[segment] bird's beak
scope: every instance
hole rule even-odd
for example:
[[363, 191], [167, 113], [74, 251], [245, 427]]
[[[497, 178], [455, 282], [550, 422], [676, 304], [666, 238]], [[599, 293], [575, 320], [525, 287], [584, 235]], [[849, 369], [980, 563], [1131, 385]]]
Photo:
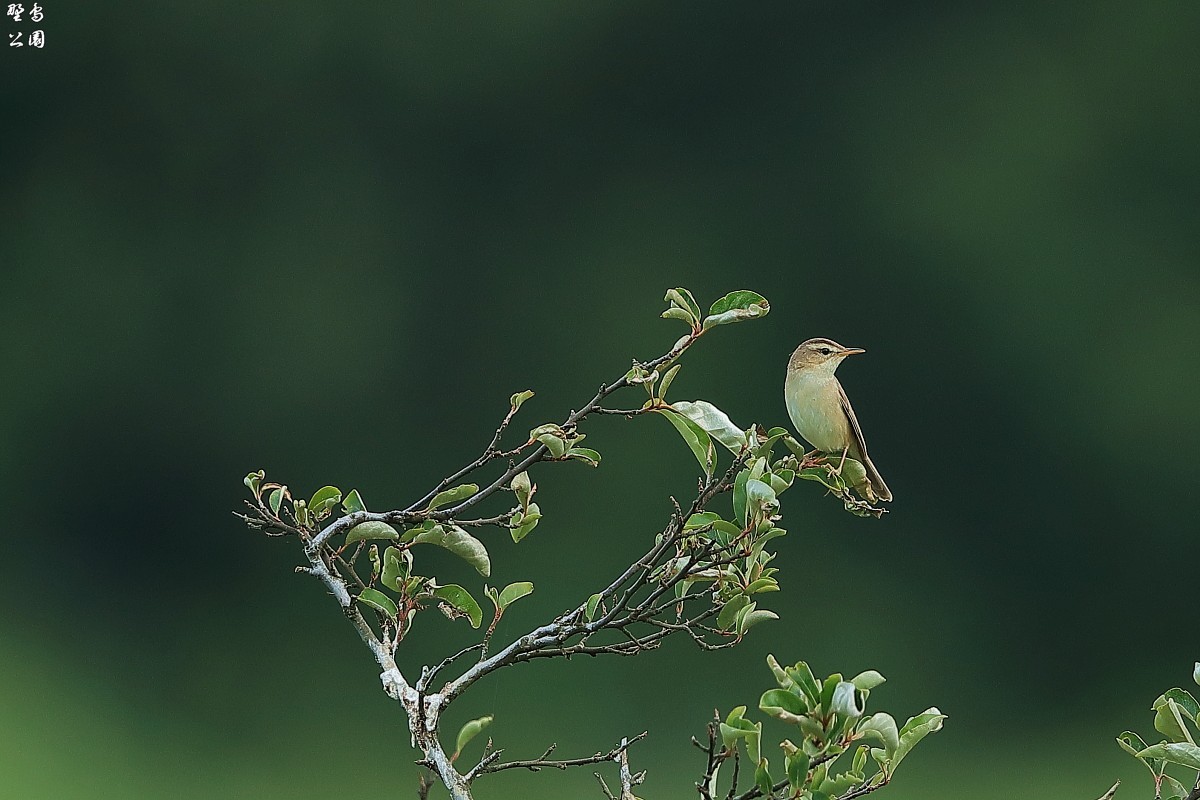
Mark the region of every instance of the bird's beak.
[[843, 351], [842, 355], [847, 356], [855, 354], [861, 354], [866, 352], [865, 349], [859, 348], [848, 348]]

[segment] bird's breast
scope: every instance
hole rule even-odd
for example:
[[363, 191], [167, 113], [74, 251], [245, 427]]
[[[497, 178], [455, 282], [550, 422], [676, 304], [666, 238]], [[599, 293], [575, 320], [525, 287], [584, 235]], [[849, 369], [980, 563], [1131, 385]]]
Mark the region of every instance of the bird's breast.
[[836, 379], [831, 376], [819, 375], [808, 375], [794, 371], [789, 373], [785, 381], [785, 401], [790, 418], [801, 437], [818, 450], [833, 452], [842, 451], [851, 441], [849, 422], [843, 409]]

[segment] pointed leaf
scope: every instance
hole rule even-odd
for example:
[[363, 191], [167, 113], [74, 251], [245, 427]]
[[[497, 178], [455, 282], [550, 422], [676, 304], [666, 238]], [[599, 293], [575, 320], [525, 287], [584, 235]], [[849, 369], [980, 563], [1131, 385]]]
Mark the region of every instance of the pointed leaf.
[[537, 503], [529, 503], [527, 511], [519, 513], [513, 520], [513, 527], [510, 531], [514, 543], [518, 543], [535, 528], [542, 517], [540, 513], [540, 509]]
[[357, 601], [384, 614], [390, 618], [394, 619], [397, 615], [398, 611], [394, 601], [386, 595], [376, 590], [368, 588], [362, 588], [357, 597]]
[[665, 372], [662, 378], [658, 388], [657, 394], [660, 399], [665, 399], [668, 390], [676, 375], [682, 365], [677, 364]]
[[567, 458], [582, 461], [593, 467], [598, 467], [601, 457], [599, 453], [592, 449], [580, 447], [572, 447], [567, 450], [565, 454]]
[[853, 683], [842, 681], [837, 684], [831, 701], [830, 708], [833, 712], [851, 719], [856, 719], [862, 716], [864, 708], [859, 702], [858, 691]]
[[248, 473], [244, 479], [244, 483], [251, 492], [257, 497], [260, 492], [261, 482], [265, 477], [265, 473], [262, 469], [260, 471]]
[[411, 569], [411, 556], [406, 549], [403, 553], [395, 547], [388, 546], [384, 552], [382, 569], [380, 580], [384, 586], [399, 592], [401, 588], [402, 581], [406, 580]]
[[286, 487], [281, 487], [272, 491], [269, 496], [269, 506], [273, 515], [278, 516], [282, 503]]
[[426, 511], [432, 511], [446, 505], [458, 503], [470, 497], [478, 492], [479, 487], [475, 484], [463, 484], [437, 493], [426, 508]]
[[456, 758], [462, 751], [465, 746], [489, 725], [493, 720], [493, 716], [489, 715], [469, 721], [463, 725], [457, 735], [454, 754]]
[[[743, 635], [751, 628], [764, 621], [779, 619], [778, 615], [772, 611], [763, 609], [750, 608], [744, 613], [739, 615], [737, 622], [737, 633], [739, 636]], [[752, 603], [751, 606], [756, 605]]]
[[590, 596], [586, 604], [585, 611], [587, 620], [590, 622], [594, 620], [599, 602], [600, 602], [602, 595], [601, 593], [597, 593]]
[[893, 772], [914, 746], [926, 736], [941, 729], [946, 716], [934, 707], [908, 720], [900, 731], [900, 743], [891, 761], [891, 768]]
[[347, 532], [346, 539], [347, 545], [366, 540], [396, 540], [400, 537], [398, 533], [390, 524], [380, 521], [367, 521], [354, 526]]
[[762, 694], [759, 704], [759, 709], [769, 715], [790, 723], [798, 723], [798, 717], [807, 713], [808, 709], [802, 698], [790, 691], [783, 689], [770, 689]]
[[717, 301], [711, 306], [709, 315], [703, 320], [703, 329], [708, 329], [715, 326], [753, 319], [764, 316], [769, 313], [770, 305], [766, 299], [754, 292], [745, 290], [730, 293]]
[[482, 620], [482, 609], [468, 591], [461, 586], [455, 584], [451, 584], [433, 589], [433, 595], [451, 607], [458, 613], [467, 617], [472, 627], [478, 629]]
[[452, 524], [436, 525], [432, 530], [420, 533], [412, 539], [413, 544], [428, 543], [447, 549], [465, 560], [484, 577], [490, 576], [490, 559], [483, 544], [460, 527]]
[[523, 471], [514, 477], [510, 483], [510, 487], [516, 495], [522, 506], [526, 506], [533, 490], [530, 478], [527, 471]]
[[774, 782], [769, 771], [768, 759], [763, 758], [758, 763], [755, 774], [755, 783], [764, 796], [770, 797], [772, 793], [771, 788]]
[[534, 392], [531, 390], [525, 390], [512, 395], [510, 399], [510, 404], [513, 411], [519, 409], [523, 403], [534, 396]]
[[1148, 747], [1136, 754], [1140, 758], [1157, 758], [1192, 769], [1200, 770], [1200, 746], [1187, 742], [1165, 742]]
[[695, 423], [675, 411], [668, 409], [656, 409], [657, 412], [667, 418], [680, 434], [707, 475], [712, 475], [715, 462], [715, 451], [708, 434]]
[[747, 524], [747, 505], [746, 488], [750, 475], [750, 470], [743, 470], [736, 475], [734, 484], [733, 497], [733, 505], [735, 518], [744, 526]]
[[887, 681], [877, 670], [867, 670], [852, 678], [850, 682], [854, 684], [859, 689], [863, 691], [868, 691]]
[[342, 501], [343, 510], [348, 514], [367, 510], [365, 505], [357, 489], [352, 489]]
[[513, 602], [521, 598], [530, 594], [534, 591], [534, 586], [532, 582], [525, 581], [512, 583], [507, 586], [499, 593], [498, 600], [498, 605], [501, 610], [505, 609]]
[[746, 432], [738, 428], [725, 413], [707, 401], [698, 400], [693, 402], [679, 401], [671, 404], [672, 409], [689, 419], [713, 438], [735, 454], [739, 454], [748, 442]]
[[315, 492], [309, 502], [308, 507], [312, 513], [319, 515], [326, 510], [333, 507], [342, 497], [341, 490], [333, 486], [325, 486]]
[[802, 751], [798, 750], [785, 756], [785, 765], [789, 787], [794, 794], [798, 794], [801, 789], [805, 786], [811, 761], [809, 756]]
[[[698, 324], [701, 315], [699, 306], [690, 292], [684, 288], [676, 288], [667, 290], [664, 300], [671, 302], [673, 306], [686, 312], [686, 318], [674, 315], [675, 318], [682, 318], [694, 327]], [[664, 312], [663, 317], [669, 316]]]
[[881, 712], [865, 718], [857, 725], [856, 730], [863, 738], [873, 737], [880, 742], [889, 760], [899, 748], [899, 732], [894, 718], [889, 714]]

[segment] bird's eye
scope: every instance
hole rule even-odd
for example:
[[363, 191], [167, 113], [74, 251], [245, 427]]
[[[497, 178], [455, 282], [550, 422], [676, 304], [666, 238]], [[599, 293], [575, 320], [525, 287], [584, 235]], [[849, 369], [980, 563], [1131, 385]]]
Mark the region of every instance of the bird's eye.
[[832, 350], [826, 347], [819, 348], [819, 352], [824, 355], [828, 355], [832, 353]]

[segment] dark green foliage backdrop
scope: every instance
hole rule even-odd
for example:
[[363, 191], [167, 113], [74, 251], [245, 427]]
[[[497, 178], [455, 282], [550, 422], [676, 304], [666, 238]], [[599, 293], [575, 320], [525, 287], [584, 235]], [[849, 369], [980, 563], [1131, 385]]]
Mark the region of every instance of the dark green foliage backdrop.
[[[289, 545], [248, 534], [230, 514], [253, 467], [307, 492], [325, 483], [359, 487], [373, 507], [402, 505], [479, 450], [517, 389], [536, 388], [522, 420], [556, 420], [639, 357], [661, 353], [682, 330], [656, 318], [664, 288], [687, 285], [705, 303], [733, 288], [753, 288], [772, 300], [771, 316], [703, 340], [675, 383], [675, 397], [704, 396], [742, 422], [783, 423], [782, 369], [796, 342], [818, 334], [870, 350], [841, 373], [897, 503], [884, 521], [850, 518], [808, 484], [791, 489], [781, 563], [786, 591], [768, 599], [783, 621], [756, 628], [740, 649], [703, 657], [682, 641], [641, 659], [522, 665], [477, 688], [455, 712], [497, 715], [491, 731], [512, 756], [589, 752], [649, 727], [651, 739], [633, 752], [651, 798], [688, 798], [700, 764], [686, 743], [717, 706], [753, 703], [769, 683], [765, 654], [827, 672], [877, 668], [891, 679], [871, 701], [903, 718], [936, 702], [951, 720], [899, 773], [891, 798], [1096, 797], [1119, 775], [1136, 796], [1149, 782], [1111, 740], [1125, 727], [1149, 728], [1151, 699], [1188, 678], [1195, 657], [1195, 496], [1200, 326], [1197, 214], [1200, 209], [1199, 8], [1196, 3], [513, 4], [46, 4], [47, 47], [0, 52], [0, 358], [0, 482], [8, 499], [0, 583], [0, 782], [11, 797], [249, 797], [410, 796], [414, 773], [400, 714], [382, 696], [371, 660], [315, 581], [290, 573], [299, 556]], [[589, 432], [604, 466], [563, 465], [537, 474], [545, 520], [523, 545], [492, 547], [497, 581], [534, 579], [539, 590], [504, 620], [503, 636], [576, 602], [633, 555], [690, 485], [691, 457], [664, 420], [603, 418]], [[598, 796], [588, 774], [494, 777], [482, 797]], [[465, 640], [465, 627], [426, 619], [409, 648], [442, 651]]]

